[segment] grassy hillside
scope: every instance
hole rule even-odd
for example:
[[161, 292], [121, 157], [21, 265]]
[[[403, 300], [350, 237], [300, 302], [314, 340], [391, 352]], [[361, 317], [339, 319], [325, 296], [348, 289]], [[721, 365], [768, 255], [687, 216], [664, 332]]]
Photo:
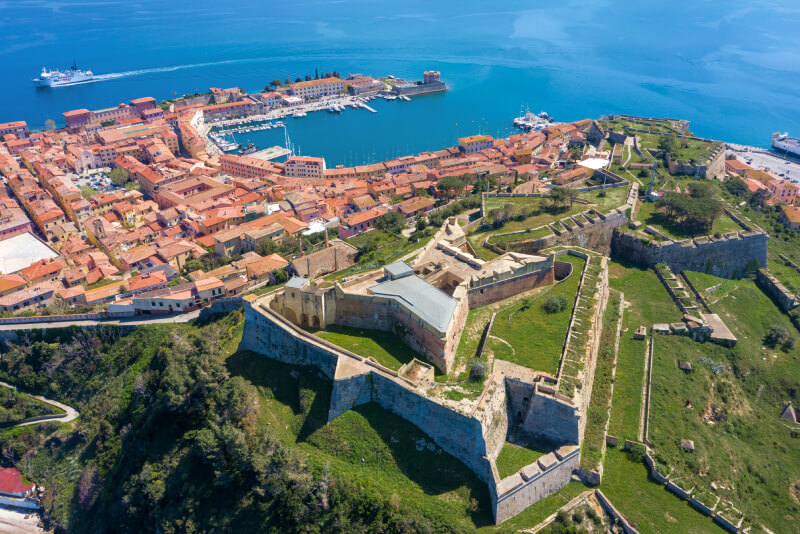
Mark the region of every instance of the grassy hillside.
[[[708, 343], [700, 344], [681, 337], [657, 337], [654, 355], [650, 437], [663, 461], [672, 467], [676, 476], [682, 476], [688, 485], [707, 490], [711, 482], [722, 488], [716, 493], [729, 499], [748, 517], [776, 532], [796, 532], [800, 527], [800, 505], [797, 501], [797, 484], [800, 479], [800, 427], [779, 419], [783, 401], [790, 400], [800, 404], [797, 370], [800, 366], [800, 348], [768, 347], [763, 340], [771, 327], [780, 326], [797, 339], [798, 334], [784, 314], [749, 280], [726, 280], [690, 272], [689, 278], [701, 288], [720, 286], [706, 296], [713, 311], [719, 314], [739, 340], [736, 347], [729, 349]], [[693, 439], [696, 451], [692, 454], [680, 448], [681, 439]], [[687, 375], [677, 368], [677, 360], [689, 361], [694, 368]]]
[[238, 312], [204, 325], [144, 326], [123, 337], [114, 329], [87, 332], [52, 331], [49, 338], [12, 346], [3, 358], [0, 372], [6, 380], [26, 383], [29, 387], [75, 406], [82, 416], [71, 424], [48, 423], [0, 432], [0, 447], [4, 458], [45, 489], [43, 516], [48, 527], [73, 532], [208, 532], [212, 531], [287, 532], [510, 532], [535, 525], [586, 487], [574, 482], [499, 527], [494, 527], [487, 487], [463, 464], [437, 447], [422, 431], [371, 403], [348, 412], [326, 425], [331, 385], [309, 370], [282, 364], [255, 353], [235, 352], [243, 325], [242, 314]]

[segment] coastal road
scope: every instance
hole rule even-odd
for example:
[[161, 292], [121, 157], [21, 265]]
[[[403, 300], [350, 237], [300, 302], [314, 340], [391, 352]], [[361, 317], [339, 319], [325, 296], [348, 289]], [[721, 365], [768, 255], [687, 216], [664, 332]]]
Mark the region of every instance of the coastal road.
[[138, 326], [150, 324], [168, 324], [185, 323], [196, 319], [200, 313], [200, 309], [195, 311], [183, 314], [159, 317], [141, 317], [101, 320], [86, 320], [20, 323], [6, 324], [0, 325], [0, 331], [30, 330], [35, 329], [62, 328], [77, 326], [92, 326], [105, 325]]
[[79, 412], [73, 408], [60, 402], [48, 399], [40, 395], [36, 395], [17, 388], [11, 384], [1, 381], [0, 382], [0, 386], [2, 386], [19, 391], [50, 405], [55, 406], [66, 412], [64, 415], [56, 416], [51, 418], [33, 421], [25, 421], [6, 427], [6, 429], [29, 425], [40, 424], [53, 421], [66, 423], [74, 420], [79, 416]]

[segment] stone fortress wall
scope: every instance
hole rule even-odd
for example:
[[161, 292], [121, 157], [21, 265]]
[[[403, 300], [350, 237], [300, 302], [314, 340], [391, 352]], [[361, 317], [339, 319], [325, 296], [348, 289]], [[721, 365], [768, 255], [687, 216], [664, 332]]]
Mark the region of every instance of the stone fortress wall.
[[[270, 308], [274, 294], [260, 298], [246, 297], [244, 303], [246, 321], [240, 349], [253, 351], [285, 363], [312, 367], [333, 382], [328, 419], [332, 420], [353, 407], [372, 402], [414, 424], [434, 440], [438, 446], [464, 463], [488, 486], [496, 522], [502, 522], [564, 486], [579, 463], [578, 413], [568, 400], [558, 400], [552, 391], [516, 380], [517, 387], [511, 386], [508, 378], [498, 374], [492, 377], [471, 412], [465, 413], [448, 407], [424, 393], [425, 384], [418, 384], [368, 359], [356, 355], [303, 330]], [[504, 443], [509, 429], [508, 413], [513, 411], [512, 405], [525, 413], [531, 433], [565, 445], [503, 481], [498, 476], [494, 462]]]
[[718, 237], [706, 236], [678, 241], [661, 241], [627, 232], [617, 233], [611, 243], [614, 254], [643, 267], [651, 267], [661, 262], [665, 262], [673, 272], [679, 273], [685, 270], [699, 271], [725, 278], [739, 278], [743, 275], [746, 265], [752, 260], [757, 260], [760, 266], [767, 266], [767, 242], [769, 237], [764, 231], [742, 231], [728, 233]]
[[[625, 203], [605, 214], [600, 213], [596, 210], [589, 209], [579, 214], [564, 218], [557, 222], [546, 225], [552, 233], [541, 238], [508, 242], [508, 251], [535, 254], [542, 250], [556, 246], [575, 246], [599, 252], [606, 255], [610, 254], [610, 245], [615, 229], [626, 226], [629, 221], [629, 215], [635, 207], [638, 196], [638, 184], [632, 183]], [[508, 236], [529, 232], [526, 230], [515, 232], [493, 234], [483, 244], [498, 254], [506, 251], [490, 243], [491, 237]]]

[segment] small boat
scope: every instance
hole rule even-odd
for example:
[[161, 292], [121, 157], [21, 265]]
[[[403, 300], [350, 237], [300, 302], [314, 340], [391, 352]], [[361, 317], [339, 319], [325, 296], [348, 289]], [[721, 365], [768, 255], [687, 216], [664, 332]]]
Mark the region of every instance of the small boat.
[[254, 143], [250, 142], [244, 148], [240, 148], [238, 151], [238, 155], [248, 155], [253, 153], [257, 151], [258, 150]]

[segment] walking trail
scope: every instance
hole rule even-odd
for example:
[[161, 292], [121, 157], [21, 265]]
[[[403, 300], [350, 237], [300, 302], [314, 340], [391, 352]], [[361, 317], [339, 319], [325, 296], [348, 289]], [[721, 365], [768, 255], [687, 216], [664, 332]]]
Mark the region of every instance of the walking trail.
[[0, 382], [0, 386], [2, 386], [17, 390], [41, 401], [66, 411], [64, 415], [43, 416], [47, 418], [30, 421], [23, 421], [7, 427], [5, 429], [36, 424], [40, 424], [46, 422], [55, 421], [67, 423], [74, 420], [79, 416], [79, 412], [69, 406], [54, 400], [48, 399], [42, 396], [29, 393], [17, 388], [11, 384], [1, 381]]

